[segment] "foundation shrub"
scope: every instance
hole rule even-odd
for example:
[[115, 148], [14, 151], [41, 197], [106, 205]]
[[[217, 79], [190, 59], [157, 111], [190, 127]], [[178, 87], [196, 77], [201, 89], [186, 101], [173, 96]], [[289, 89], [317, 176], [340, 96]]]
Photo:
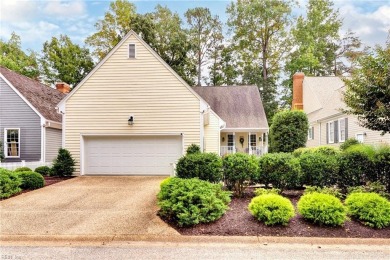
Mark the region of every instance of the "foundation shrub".
[[270, 193], [268, 194], [261, 195], [252, 199], [248, 207], [251, 214], [258, 220], [265, 223], [267, 225], [287, 225], [291, 218], [295, 216], [294, 208], [290, 200], [279, 195]]
[[314, 152], [302, 154], [299, 158], [300, 165], [302, 173], [302, 183], [306, 185], [323, 187], [327, 186], [336, 185], [339, 169], [337, 157], [333, 155], [327, 155], [322, 153]]
[[32, 189], [30, 190], [41, 188], [43, 187], [45, 183], [44, 179], [42, 175], [38, 173], [30, 171], [25, 171], [23, 172], [19, 172], [17, 173], [20, 178], [22, 179], [22, 183], [20, 187], [23, 189]]
[[161, 189], [157, 196], [160, 208], [159, 215], [174, 222], [179, 226], [190, 226], [202, 223], [206, 223], [214, 221], [220, 218], [228, 208], [228, 205], [230, 201], [230, 192], [224, 191], [222, 190], [222, 186], [218, 184], [213, 184], [196, 178], [192, 179], [171, 178], [161, 185]]
[[233, 191], [236, 196], [242, 196], [243, 193], [248, 184], [250, 184], [256, 177], [259, 169], [258, 160], [254, 155], [250, 155], [242, 153], [236, 153], [234, 154], [229, 154], [223, 158], [223, 165], [224, 181], [226, 186], [229, 190]]
[[21, 191], [20, 185], [22, 184], [22, 181], [18, 174], [8, 170], [1, 168], [0, 169], [0, 198], [2, 199], [7, 198]]
[[190, 145], [189, 145], [186, 151], [187, 156], [189, 154], [201, 153], [200, 146], [196, 144], [192, 144]]
[[15, 172], [20, 172], [31, 171], [33, 170], [28, 167], [20, 167], [13, 170]]
[[196, 153], [192, 154], [188, 154], [180, 158], [176, 166], [176, 171], [177, 177], [182, 178], [188, 179], [193, 178], [197, 178], [211, 182], [216, 183], [221, 181], [223, 176], [222, 165], [222, 161], [221, 157], [214, 153]]
[[58, 154], [54, 161], [52, 168], [52, 175], [57, 176], [63, 177], [64, 176], [71, 176], [75, 170], [74, 165], [75, 167], [75, 161], [72, 156], [70, 152], [66, 149], [62, 148], [60, 148], [58, 152]]
[[346, 210], [340, 200], [333, 195], [314, 192], [312, 193], [308, 193], [302, 196], [298, 202], [297, 206], [299, 212], [303, 217], [305, 219], [319, 225], [339, 226], [343, 224], [346, 220]]
[[360, 144], [358, 143], [360, 142], [356, 139], [354, 138], [350, 138], [348, 139], [343, 143], [340, 145], [340, 149], [343, 151], [354, 145]]
[[385, 198], [376, 193], [367, 193], [355, 192], [347, 196], [345, 202], [348, 212], [350, 216], [359, 220], [366, 225], [371, 227], [380, 229], [385, 227], [390, 226], [390, 202]]
[[264, 184], [267, 188], [271, 184], [273, 188], [284, 189], [294, 189], [302, 187], [301, 178], [301, 170], [299, 162], [299, 159], [294, 157], [290, 154], [286, 153], [269, 153], [259, 158], [259, 169], [258, 182]]
[[49, 176], [51, 173], [51, 168], [47, 166], [40, 166], [36, 168], [35, 169], [34, 171], [42, 175], [43, 176]]

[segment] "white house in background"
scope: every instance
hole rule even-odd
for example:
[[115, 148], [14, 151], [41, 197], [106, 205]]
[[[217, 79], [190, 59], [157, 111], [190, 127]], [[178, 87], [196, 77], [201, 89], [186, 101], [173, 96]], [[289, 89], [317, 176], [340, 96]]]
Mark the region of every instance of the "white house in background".
[[[198, 144], [203, 151], [221, 154], [221, 147], [230, 146], [232, 151], [237, 147], [236, 139], [243, 135], [245, 145], [250, 138], [256, 137], [251, 144], [255, 148], [264, 143], [263, 133], [267, 133], [267, 127], [261, 128], [259, 124], [242, 127], [232, 125], [231, 129], [225, 131], [231, 119], [224, 116], [205, 95], [190, 86], [182, 79], [138, 36], [131, 30], [110, 52], [78, 85], [71, 93], [60, 102], [58, 109], [63, 115], [63, 146], [69, 150], [77, 161], [76, 175], [170, 175], [177, 160], [182, 156], [189, 145]], [[237, 96], [252, 93], [253, 87], [243, 88], [238, 92], [236, 87], [226, 88], [226, 91], [234, 90]], [[249, 117], [253, 112], [242, 109]], [[230, 102], [229, 98], [219, 102]], [[241, 106], [246, 107], [244, 102]]]
[[372, 144], [377, 144], [390, 143], [390, 134], [382, 135], [380, 131], [373, 131], [363, 127], [359, 126], [357, 117], [353, 115], [347, 115], [340, 111], [346, 107], [341, 96], [345, 90], [345, 85], [341, 78], [337, 77], [307, 77], [302, 73], [296, 73], [293, 77], [293, 96], [292, 109], [302, 109], [307, 114], [310, 125], [308, 135], [307, 147], [312, 147], [324, 145], [338, 146], [349, 138], [355, 138], [363, 143]]

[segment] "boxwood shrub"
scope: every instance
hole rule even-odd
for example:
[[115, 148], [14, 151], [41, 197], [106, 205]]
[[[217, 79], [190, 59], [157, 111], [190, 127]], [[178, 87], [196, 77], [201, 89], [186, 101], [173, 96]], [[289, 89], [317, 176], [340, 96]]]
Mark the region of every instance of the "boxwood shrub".
[[339, 168], [340, 166], [337, 183], [339, 187], [345, 191], [348, 187], [364, 185], [367, 181], [376, 181], [377, 177], [374, 161], [375, 151], [373, 147], [366, 145], [355, 145], [350, 147], [341, 154], [339, 158]]
[[20, 185], [22, 184], [22, 181], [17, 174], [8, 170], [1, 168], [0, 169], [0, 198], [7, 198], [21, 191]]
[[299, 160], [302, 172], [302, 180], [303, 184], [313, 186], [317, 186], [321, 187], [335, 185], [337, 182], [337, 178], [339, 170], [338, 161], [336, 156], [332, 155], [326, 155], [322, 153], [313, 152], [311, 153], [305, 153], [300, 156]]
[[33, 170], [28, 167], [20, 167], [15, 169], [14, 168], [14, 172], [22, 172], [27, 171], [31, 171]]
[[242, 153], [236, 153], [234, 154], [229, 154], [223, 158], [223, 164], [224, 182], [228, 189], [234, 191], [235, 195], [240, 196], [242, 195], [244, 190], [248, 184], [252, 182], [256, 178], [258, 171], [259, 166], [258, 163], [258, 159], [254, 155], [250, 155]]
[[180, 158], [176, 166], [176, 171], [177, 177], [182, 178], [197, 178], [211, 182], [216, 183], [221, 181], [223, 176], [222, 165], [222, 159], [217, 154], [213, 153], [195, 153], [186, 155]]
[[34, 171], [41, 174], [43, 176], [49, 176], [51, 173], [51, 168], [47, 166], [40, 166], [36, 168], [35, 169]]
[[267, 186], [272, 183], [272, 187], [282, 189], [291, 189], [298, 188], [302, 186], [301, 179], [301, 170], [299, 162], [299, 159], [294, 157], [290, 154], [286, 153], [270, 153], [266, 154], [259, 158], [259, 169], [258, 182], [259, 182]]
[[270, 189], [260, 188], [256, 188], [254, 192], [255, 196], [258, 196], [268, 194], [274, 194], [279, 195], [281, 194], [281, 190], [279, 189], [274, 188]]
[[323, 225], [338, 226], [343, 224], [346, 220], [346, 210], [340, 200], [333, 195], [314, 192], [312, 193], [308, 193], [302, 196], [298, 202], [297, 206], [299, 212], [303, 217], [303, 218], [316, 224]]
[[386, 189], [389, 194], [390, 192], [390, 146], [388, 145], [382, 145], [384, 146], [379, 146], [374, 157], [374, 161], [377, 177], [379, 182], [386, 186]]
[[371, 227], [380, 228], [384, 228], [390, 225], [390, 202], [386, 199], [378, 194], [374, 193], [365, 193], [355, 192], [347, 196], [345, 202], [348, 212], [352, 217], [357, 219], [361, 221], [366, 225]]
[[44, 179], [42, 175], [38, 173], [30, 171], [22, 171], [24, 172], [19, 172], [17, 173], [20, 178], [22, 179], [22, 183], [20, 187], [23, 189], [36, 189], [41, 188], [43, 187], [45, 183]]
[[343, 151], [354, 145], [360, 144], [358, 143], [360, 142], [356, 139], [354, 138], [350, 138], [346, 140], [345, 141], [345, 142], [340, 145], [340, 149]]
[[295, 216], [294, 208], [290, 200], [279, 195], [275, 194], [265, 194], [256, 197], [252, 199], [248, 207], [251, 214], [258, 220], [265, 223], [267, 225], [287, 225], [291, 218]]
[[179, 226], [188, 226], [215, 221], [221, 217], [228, 208], [228, 205], [230, 201], [230, 192], [224, 191], [222, 190], [222, 186], [218, 184], [213, 184], [196, 178], [192, 179], [170, 178], [160, 184], [161, 189], [157, 196], [158, 198], [158, 204], [160, 207], [159, 215], [174, 222]]

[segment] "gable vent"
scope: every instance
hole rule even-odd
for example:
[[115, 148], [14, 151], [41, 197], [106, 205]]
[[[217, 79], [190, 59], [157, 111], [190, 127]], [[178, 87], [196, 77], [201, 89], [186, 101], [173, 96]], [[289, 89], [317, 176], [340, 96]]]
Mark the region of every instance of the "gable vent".
[[135, 58], [136, 56], [135, 48], [135, 44], [129, 44], [129, 58]]

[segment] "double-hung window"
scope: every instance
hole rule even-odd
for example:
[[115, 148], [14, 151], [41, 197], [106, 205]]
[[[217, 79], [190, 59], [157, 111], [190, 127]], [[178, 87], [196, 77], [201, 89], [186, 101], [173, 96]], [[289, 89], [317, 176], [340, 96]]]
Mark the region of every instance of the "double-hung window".
[[250, 145], [252, 150], [256, 150], [257, 143], [256, 142], [256, 134], [251, 134], [250, 137]]
[[4, 129], [4, 138], [5, 142], [4, 143], [5, 157], [8, 158], [19, 158], [20, 156], [20, 129], [17, 128], [13, 129], [6, 129], [8, 128]]
[[314, 127], [309, 127], [308, 132], [308, 140], [313, 140], [314, 138]]
[[127, 46], [129, 46], [128, 53], [129, 58], [136, 58], [136, 45], [132, 43], [131, 43]]
[[339, 119], [339, 134], [338, 132], [339, 138], [339, 142], [344, 142], [346, 139], [346, 118], [341, 118], [343, 119]]
[[328, 143], [333, 143], [335, 142], [334, 138], [335, 134], [334, 135], [335, 131], [335, 124], [332, 120], [332, 122], [329, 122], [328, 125]]
[[229, 150], [233, 150], [234, 146], [234, 135], [230, 134], [227, 135], [228, 139], [227, 141], [228, 149]]

